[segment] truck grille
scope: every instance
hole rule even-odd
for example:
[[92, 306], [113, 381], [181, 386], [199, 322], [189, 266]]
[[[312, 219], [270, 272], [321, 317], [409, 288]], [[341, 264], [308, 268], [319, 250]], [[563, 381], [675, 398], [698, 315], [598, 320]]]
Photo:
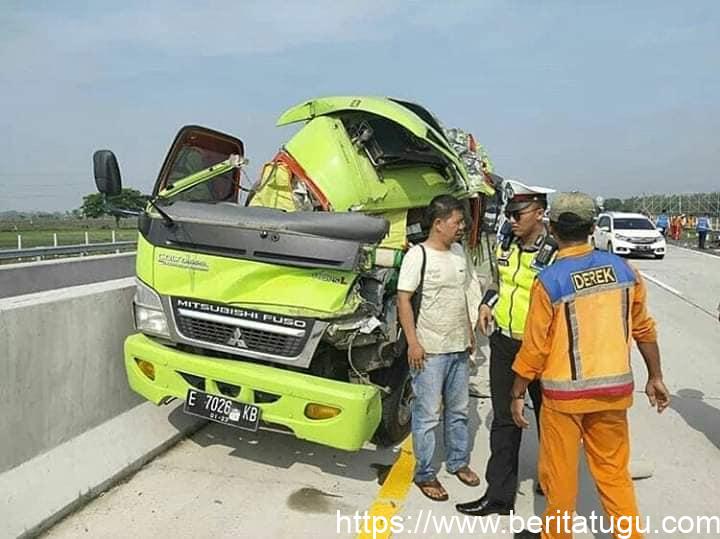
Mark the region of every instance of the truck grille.
[[[247, 347], [232, 346], [240, 351], [244, 349], [287, 357], [295, 357], [302, 351], [303, 343], [303, 338], [280, 335], [269, 332], [249, 329], [242, 329], [240, 337]], [[227, 345], [232, 339], [236, 329], [234, 326], [179, 316], [177, 320], [179, 332], [186, 337], [194, 340], [223, 345]]]
[[[310, 324], [304, 329], [290, 328], [279, 325], [249, 321], [245, 318], [223, 315], [210, 315], [194, 310], [178, 308], [177, 302], [173, 302], [176, 326], [181, 336], [191, 340], [221, 346], [235, 350], [241, 355], [244, 350], [288, 358], [294, 358], [301, 354], [309, 334]], [[253, 312], [249, 314], [265, 314]], [[244, 315], [250, 311], [243, 311]]]

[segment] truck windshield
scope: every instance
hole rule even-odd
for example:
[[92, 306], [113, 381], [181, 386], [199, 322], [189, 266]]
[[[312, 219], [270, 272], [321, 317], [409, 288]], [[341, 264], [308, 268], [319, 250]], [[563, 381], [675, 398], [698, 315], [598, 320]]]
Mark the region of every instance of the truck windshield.
[[[167, 185], [228, 159], [229, 155], [209, 149], [187, 144], [182, 146], [179, 150], [168, 175]], [[239, 172], [236, 168], [217, 177], [174, 195], [172, 199], [196, 202], [216, 202], [234, 200], [236, 193], [236, 178]]]

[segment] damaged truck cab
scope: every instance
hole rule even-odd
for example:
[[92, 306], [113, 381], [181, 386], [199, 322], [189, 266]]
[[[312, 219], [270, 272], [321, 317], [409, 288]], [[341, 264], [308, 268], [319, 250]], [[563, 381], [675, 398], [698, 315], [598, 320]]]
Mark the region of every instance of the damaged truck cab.
[[[137, 288], [133, 307], [137, 332], [126, 339], [124, 352], [129, 384], [142, 396], [158, 405], [182, 398], [186, 412], [245, 429], [267, 428], [285, 431], [306, 440], [346, 450], [357, 450], [370, 439], [383, 444], [396, 443], [409, 433], [411, 392], [404, 340], [397, 316], [395, 287], [402, 257], [410, 245], [426, 238], [422, 212], [435, 195], [450, 193], [466, 201], [469, 224], [465, 246], [473, 261], [478, 262], [485, 198], [493, 194], [491, 165], [470, 135], [457, 130], [445, 131], [428, 111], [416, 104], [380, 97], [338, 97], [311, 100], [284, 112], [277, 125], [306, 122], [263, 169], [258, 182], [250, 189], [241, 188], [241, 174], [245, 163], [243, 143], [234, 137], [194, 125], [181, 128], [165, 159], [148, 206], [138, 219]], [[113, 153], [103, 150], [94, 154], [97, 189], [111, 196], [121, 190], [119, 169]]]

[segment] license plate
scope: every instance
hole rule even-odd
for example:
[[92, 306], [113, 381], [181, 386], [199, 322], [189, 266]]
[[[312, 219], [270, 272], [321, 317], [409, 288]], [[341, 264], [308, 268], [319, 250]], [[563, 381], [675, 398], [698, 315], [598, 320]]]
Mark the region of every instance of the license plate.
[[636, 249], [643, 251], [647, 251], [651, 250], [651, 246], [647, 245], [641, 245], [636, 247], [638, 248]]
[[257, 431], [260, 419], [261, 411], [259, 407], [249, 404], [238, 402], [225, 397], [210, 394], [193, 389], [189, 389], [185, 400], [184, 409], [185, 413], [205, 418], [216, 422], [251, 431]]

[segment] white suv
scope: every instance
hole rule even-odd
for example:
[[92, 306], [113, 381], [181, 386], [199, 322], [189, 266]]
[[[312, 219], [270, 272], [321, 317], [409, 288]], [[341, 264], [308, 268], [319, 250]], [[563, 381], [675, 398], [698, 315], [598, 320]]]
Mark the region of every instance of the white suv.
[[666, 254], [666, 241], [662, 234], [648, 218], [641, 214], [629, 213], [610, 212], [599, 214], [591, 241], [593, 247], [609, 251], [618, 255], [635, 254], [651, 254], [661, 260]]

